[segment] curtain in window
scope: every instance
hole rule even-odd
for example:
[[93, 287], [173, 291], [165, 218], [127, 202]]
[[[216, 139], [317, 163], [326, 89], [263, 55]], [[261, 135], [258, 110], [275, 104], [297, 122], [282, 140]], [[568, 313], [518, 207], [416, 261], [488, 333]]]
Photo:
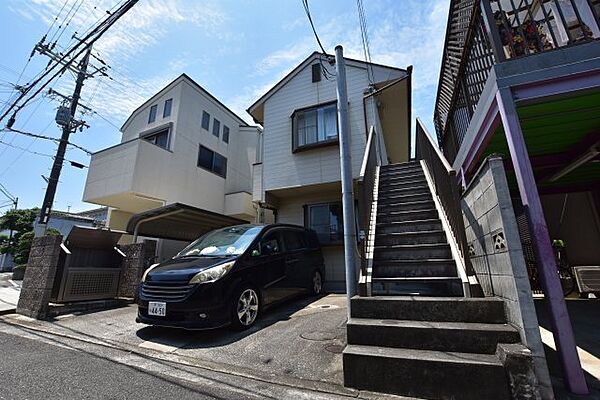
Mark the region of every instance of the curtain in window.
[[337, 137], [337, 126], [336, 105], [331, 105], [318, 110], [319, 119], [318, 121], [319, 133], [318, 137], [319, 141], [329, 140]]

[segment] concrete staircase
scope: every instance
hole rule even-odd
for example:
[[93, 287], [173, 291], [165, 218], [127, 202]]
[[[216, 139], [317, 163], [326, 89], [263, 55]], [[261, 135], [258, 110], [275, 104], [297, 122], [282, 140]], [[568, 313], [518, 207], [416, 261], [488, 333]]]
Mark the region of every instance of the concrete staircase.
[[351, 318], [347, 325], [347, 346], [343, 352], [344, 374], [345, 385], [354, 388], [428, 399], [505, 400], [511, 397], [506, 371], [500, 360], [495, 354], [498, 343], [518, 343], [520, 339], [517, 331], [506, 323], [503, 301], [492, 298], [480, 298], [380, 296], [376, 297], [356, 297], [352, 299]]
[[372, 276], [372, 294], [377, 295], [416, 295], [439, 296], [463, 296], [462, 283], [458, 275], [451, 251], [423, 171], [419, 162], [407, 163], [384, 166], [380, 168], [377, 218]]
[[520, 343], [518, 331], [507, 324], [503, 301], [495, 298], [465, 298], [451, 250], [422, 168], [418, 161], [380, 167], [374, 251], [373, 252], [371, 297], [353, 297], [351, 304], [351, 317], [347, 325], [347, 345], [343, 353], [344, 375], [345, 385], [355, 388], [429, 399], [482, 399], [491, 400], [510, 399], [511, 393], [506, 370], [496, 352], [499, 343]]

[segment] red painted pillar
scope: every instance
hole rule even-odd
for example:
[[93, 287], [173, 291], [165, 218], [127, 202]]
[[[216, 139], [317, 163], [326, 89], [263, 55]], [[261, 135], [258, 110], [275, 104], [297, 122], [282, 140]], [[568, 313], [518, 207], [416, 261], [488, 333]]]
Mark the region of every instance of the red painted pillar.
[[557, 270], [556, 262], [547, 227], [526, 145], [522, 133], [511, 90], [507, 88], [500, 88], [497, 93], [496, 97], [508, 144], [522, 202], [526, 210], [532, 235], [542, 285], [548, 305], [553, 334], [563, 371], [566, 386], [573, 394], [584, 395], [589, 393], [587, 385], [576, 349], [576, 345]]

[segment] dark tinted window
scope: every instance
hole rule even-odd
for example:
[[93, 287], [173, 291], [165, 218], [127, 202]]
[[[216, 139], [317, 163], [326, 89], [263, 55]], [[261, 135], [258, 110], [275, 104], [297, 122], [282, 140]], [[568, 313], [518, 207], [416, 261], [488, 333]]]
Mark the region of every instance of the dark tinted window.
[[220, 121], [216, 119], [214, 119], [213, 122], [213, 128], [212, 132], [214, 136], [219, 137], [220, 133]]
[[312, 82], [317, 82], [321, 81], [321, 65], [319, 64], [313, 64], [312, 67]]
[[163, 118], [170, 116], [171, 114], [173, 99], [169, 99], [165, 101], [163, 112]]
[[227, 158], [211, 150], [204, 146], [200, 145], [198, 157], [198, 161], [197, 165], [212, 172], [225, 178], [227, 171]]
[[268, 233], [261, 241], [261, 254], [265, 255], [272, 254], [281, 253], [281, 245], [280, 238], [277, 232], [272, 233]]
[[213, 160], [214, 156], [214, 152], [211, 150], [203, 146], [200, 146], [199, 154], [198, 159], [198, 166], [202, 167], [209, 170], [212, 170]]
[[203, 111], [201, 124], [202, 128], [208, 131], [209, 130], [210, 120], [210, 115], [205, 111]]
[[307, 227], [315, 231], [321, 244], [338, 243], [343, 241], [343, 225], [342, 208], [341, 203], [333, 203], [329, 204], [309, 205], [308, 212]]
[[229, 127], [228, 127], [224, 125], [223, 128], [223, 135], [222, 139], [225, 143], [229, 143]]
[[155, 122], [157, 113], [157, 105], [152, 105], [150, 108], [148, 122], [149, 123]]
[[286, 250], [291, 251], [300, 249], [307, 248], [307, 244], [303, 232], [295, 230], [284, 231], [284, 238], [286, 246]]
[[163, 148], [168, 149], [169, 143], [169, 131], [170, 130], [166, 129], [150, 135], [148, 135], [143, 137], [143, 139], [151, 143]]

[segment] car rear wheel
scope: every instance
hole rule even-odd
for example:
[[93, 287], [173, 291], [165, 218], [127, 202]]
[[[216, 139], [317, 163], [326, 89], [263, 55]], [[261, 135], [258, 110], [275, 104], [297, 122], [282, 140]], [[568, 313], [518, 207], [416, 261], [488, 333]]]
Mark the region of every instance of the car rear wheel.
[[310, 291], [311, 295], [316, 296], [320, 295], [322, 292], [323, 281], [321, 272], [317, 270], [313, 272], [313, 273], [311, 281], [311, 287]]
[[255, 322], [258, 316], [260, 308], [260, 300], [257, 292], [254, 288], [247, 286], [243, 286], [242, 289], [238, 290], [233, 298], [232, 305], [232, 327], [235, 329], [242, 330], [250, 328]]

